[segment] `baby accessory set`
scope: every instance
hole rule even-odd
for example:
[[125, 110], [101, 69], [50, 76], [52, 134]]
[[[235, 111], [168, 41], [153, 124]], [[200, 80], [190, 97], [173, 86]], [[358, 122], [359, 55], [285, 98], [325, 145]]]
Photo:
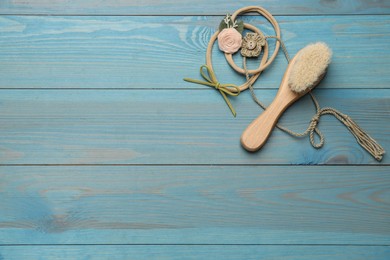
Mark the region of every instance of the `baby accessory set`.
[[[355, 137], [358, 143], [372, 155], [376, 160], [380, 161], [385, 151], [375, 140], [366, 133], [348, 116], [333, 108], [321, 108], [311, 90], [318, 85], [324, 77], [331, 62], [332, 50], [323, 42], [312, 43], [303, 48], [291, 59], [282, 40], [279, 25], [273, 16], [264, 8], [257, 6], [250, 6], [239, 9], [231, 15], [227, 15], [220, 23], [218, 31], [211, 36], [206, 52], [206, 64], [201, 66], [200, 71], [203, 80], [184, 78], [185, 81], [212, 87], [219, 91], [234, 116], [237, 114], [227, 96], [238, 96], [242, 91], [249, 89], [253, 99], [264, 110], [243, 132], [241, 138], [241, 144], [247, 151], [254, 152], [259, 150], [266, 142], [274, 127], [296, 137], [303, 137], [309, 135], [310, 141], [313, 147], [320, 148], [324, 145], [324, 138], [317, 125], [321, 116], [327, 114], [335, 116], [338, 120], [344, 124]], [[288, 63], [288, 65], [275, 98], [267, 108], [258, 100], [253, 89], [253, 85], [259, 77], [262, 71], [269, 67], [277, 55], [281, 46]], [[302, 133], [296, 133], [278, 124], [278, 120], [285, 110], [306, 94], [309, 94], [316, 108], [316, 112], [306, 130]], [[216, 41], [218, 41], [218, 47], [224, 54], [227, 62], [236, 72], [246, 77], [246, 82], [240, 86], [232, 84], [223, 84], [219, 82], [213, 68], [212, 61], [212, 49]], [[276, 36], [265, 36], [260, 29], [237, 19], [238, 16], [250, 12], [256, 12], [266, 18], [272, 25], [275, 31]], [[251, 70], [247, 69], [247, 59], [261, 57], [258, 69]], [[233, 54], [239, 51], [243, 59], [243, 68], [236, 65], [233, 59]], [[268, 39], [276, 39], [275, 48], [270, 58], [269, 51]], [[319, 136], [319, 142], [315, 143], [314, 134]], [[243, 37], [244, 28], [250, 31]]]

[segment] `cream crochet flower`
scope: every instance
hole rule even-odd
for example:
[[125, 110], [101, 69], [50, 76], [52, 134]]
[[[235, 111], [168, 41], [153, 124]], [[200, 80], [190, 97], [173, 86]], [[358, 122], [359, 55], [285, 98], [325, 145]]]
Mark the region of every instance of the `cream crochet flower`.
[[247, 57], [257, 57], [261, 54], [262, 46], [264, 46], [266, 42], [264, 37], [256, 33], [247, 33], [242, 42], [242, 47], [241, 52], [242, 56]]

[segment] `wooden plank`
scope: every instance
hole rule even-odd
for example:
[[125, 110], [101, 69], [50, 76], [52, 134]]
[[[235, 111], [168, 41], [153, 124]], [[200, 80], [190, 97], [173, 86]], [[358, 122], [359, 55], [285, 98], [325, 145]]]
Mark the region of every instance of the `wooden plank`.
[[390, 4], [386, 1], [330, 1], [332, 0], [320, 1], [301, 0], [291, 1], [286, 0], [257, 2], [249, 1], [245, 2], [239, 1], [230, 1], [216, 0], [212, 1], [198, 0], [195, 5], [193, 1], [165, 1], [147, 0], [140, 2], [135, 2], [130, 0], [110, 1], [87, 0], [80, 2], [65, 0], [58, 0], [54, 1], [48, 0], [2, 0], [0, 6], [0, 13], [5, 14], [57, 14], [120, 15], [180, 15], [184, 14], [199, 15], [223, 15], [229, 12], [233, 12], [237, 9], [249, 5], [261, 5], [275, 15], [286, 14], [284, 15], [331, 14], [390, 14]]
[[[210, 37], [214, 32], [222, 17], [191, 17], [69, 17], [1, 16], [0, 21], [0, 88], [180, 88], [203, 88], [183, 81], [183, 77], [199, 78], [199, 67], [205, 63], [205, 50]], [[390, 66], [390, 29], [389, 16], [298, 16], [277, 18], [281, 25], [283, 36], [289, 51], [293, 54], [310, 42], [326, 41], [334, 51], [334, 57], [326, 78], [321, 87], [326, 88], [387, 88], [390, 81], [390, 75], [387, 70]], [[280, 54], [273, 65], [263, 74], [256, 85], [260, 87], [277, 88], [286, 67], [284, 56]], [[216, 46], [213, 54], [216, 73], [220, 81], [239, 84], [244, 81], [244, 77], [231, 70]], [[244, 19], [248, 22], [257, 25], [267, 34], [274, 34], [269, 25], [258, 17], [251, 16]], [[249, 67], [258, 67], [253, 60]], [[241, 64], [241, 60], [237, 58], [237, 64]]]
[[147, 246], [145, 245], [133, 246], [124, 245], [120, 246], [74, 246], [6, 246], [0, 247], [0, 259], [14, 260], [27, 259], [86, 259], [91, 260], [106, 259], [110, 259], [114, 260], [119, 259], [167, 259], [171, 260], [194, 259], [212, 260], [219, 259], [231, 260], [236, 259], [256, 260], [260, 259], [282, 259], [287, 258], [291, 260], [326, 260], [330, 259], [337, 260], [353, 259], [370, 260], [387, 260], [390, 255], [389, 247], [385, 246], [350, 246], [346, 247], [332, 246], [276, 246], [272, 245], [262, 246], [236, 246], [232, 245], [216, 246], [212, 245], [186, 246], [178, 246], [174, 245], [164, 246]]
[[390, 245], [390, 182], [389, 167], [361, 166], [324, 166], [320, 167], [290, 166], [97, 166], [39, 166], [33, 167], [11, 166], [0, 168], [0, 213], [0, 230], [1, 244], [172, 244], [329, 244]]
[[[239, 139], [243, 130], [262, 110], [253, 102], [248, 92], [236, 98], [230, 98], [239, 115], [234, 119], [219, 93], [214, 90], [181, 90], [2, 90], [0, 97], [0, 164], [377, 164], [374, 158], [361, 148], [347, 129], [332, 117], [324, 115], [319, 126], [326, 138], [325, 146], [318, 150], [311, 147], [308, 138], [302, 139], [293, 138], [279, 130], [275, 130], [265, 146], [258, 153], [249, 153], [240, 147]], [[350, 116], [383, 146], [386, 151], [390, 149], [389, 117], [390, 89], [362, 90], [345, 89], [341, 90], [324, 90], [318, 89], [315, 91], [322, 106], [334, 106]], [[314, 106], [307, 95], [287, 111], [281, 119], [281, 123], [296, 131], [304, 131], [314, 113]], [[270, 103], [275, 94], [275, 90], [258, 90], [258, 97], [266, 103]], [[382, 164], [388, 164], [390, 160], [385, 154]]]

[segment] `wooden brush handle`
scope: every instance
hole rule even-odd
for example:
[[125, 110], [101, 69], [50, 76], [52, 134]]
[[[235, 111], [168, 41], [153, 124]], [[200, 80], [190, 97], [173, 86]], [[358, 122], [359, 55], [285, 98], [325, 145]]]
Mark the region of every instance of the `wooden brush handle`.
[[[289, 70], [288, 68], [282, 81], [281, 85], [275, 98], [268, 108], [248, 126], [241, 136], [241, 143], [244, 148], [249, 151], [254, 152], [260, 149], [266, 142], [276, 124], [278, 120], [285, 110], [299, 98], [305, 94], [303, 93], [299, 94], [291, 91], [288, 85], [288, 80], [286, 80], [286, 75], [288, 75]], [[294, 63], [292, 61], [290, 64]]]
[[277, 122], [279, 118], [283, 112], [286, 108], [281, 99], [275, 99], [269, 107], [258, 117], [249, 125], [243, 133], [241, 137], [241, 143], [244, 148], [249, 151], [254, 152], [260, 149], [266, 142]]

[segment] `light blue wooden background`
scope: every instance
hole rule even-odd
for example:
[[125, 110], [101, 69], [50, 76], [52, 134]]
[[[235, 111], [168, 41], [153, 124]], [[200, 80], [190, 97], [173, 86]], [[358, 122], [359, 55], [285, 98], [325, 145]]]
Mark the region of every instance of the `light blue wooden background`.
[[[321, 150], [312, 149], [307, 139], [294, 139], [277, 130], [259, 153], [249, 154], [239, 146], [239, 136], [248, 123], [261, 112], [246, 92], [231, 100], [239, 115], [234, 119], [218, 93], [208, 88], [183, 82], [182, 77], [198, 78], [198, 67], [204, 63], [207, 43], [224, 14], [248, 5], [261, 5], [273, 13], [280, 24], [283, 38], [291, 55], [312, 41], [326, 41], [334, 51], [334, 58], [326, 78], [314, 92], [322, 105], [336, 107], [353, 118], [389, 151], [390, 147], [389, 129], [390, 123], [390, 1], [286, 1], [187, 1], [140, 1], [0, 0], [0, 259], [328, 259], [390, 259], [390, 180], [388, 155], [379, 164], [359, 146], [347, 129], [332, 117], [322, 117], [320, 127], [327, 141]], [[267, 103], [271, 102], [286, 67], [284, 57], [280, 54], [275, 62], [261, 77], [255, 86], [260, 99]], [[310, 100], [306, 97], [286, 112], [281, 121], [294, 130], [303, 130], [314, 112]], [[239, 83], [245, 80], [230, 69], [219, 51], [213, 53], [216, 72], [221, 81]], [[255, 14], [242, 18], [259, 27], [267, 34], [272, 34], [272, 27]]]

